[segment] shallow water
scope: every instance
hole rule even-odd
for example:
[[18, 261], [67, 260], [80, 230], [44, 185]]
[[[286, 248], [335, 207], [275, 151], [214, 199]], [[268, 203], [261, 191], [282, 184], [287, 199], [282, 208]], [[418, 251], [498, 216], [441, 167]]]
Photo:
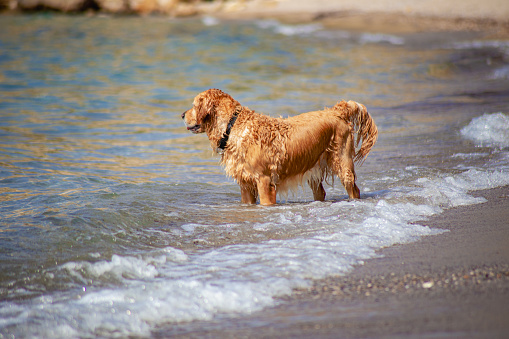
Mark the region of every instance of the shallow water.
[[[398, 36], [325, 30], [318, 25], [287, 26], [273, 21], [221, 22], [213, 18], [184, 20], [37, 15], [0, 17], [0, 334], [27, 337], [151, 336], [169, 331], [178, 323], [253, 312], [275, 304], [276, 298], [324, 276], [344, 274], [383, 247], [439, 233], [415, 222], [454, 206], [483, 202], [469, 195], [467, 191], [509, 185], [509, 41], [483, 41], [471, 34], [421, 34]], [[241, 205], [238, 186], [225, 176], [204, 135], [190, 135], [179, 118], [197, 93], [211, 87], [221, 88], [248, 107], [275, 116], [286, 116], [334, 105], [339, 99], [350, 99], [365, 103], [380, 129], [379, 141], [357, 174], [362, 200], [349, 202], [341, 184], [326, 188], [327, 202], [317, 203], [308, 188], [280, 200], [281, 204], [270, 208]]]

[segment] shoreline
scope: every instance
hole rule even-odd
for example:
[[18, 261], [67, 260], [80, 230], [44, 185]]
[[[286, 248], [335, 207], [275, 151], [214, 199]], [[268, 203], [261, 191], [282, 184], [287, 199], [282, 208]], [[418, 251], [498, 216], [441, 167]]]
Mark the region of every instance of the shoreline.
[[176, 325], [169, 334], [181, 337], [212, 337], [216, 335], [226, 338], [246, 337], [251, 338], [289, 337], [296, 338], [405, 338], [420, 337], [503, 338], [509, 331], [509, 241], [509, 185], [492, 189], [470, 192], [473, 196], [487, 198], [486, 202], [474, 205], [455, 207], [416, 224], [448, 230], [442, 234], [424, 237], [412, 243], [396, 245], [378, 250], [381, 257], [369, 259], [345, 275], [314, 281], [313, 287], [294, 290], [292, 295], [280, 298], [280, 305], [246, 316], [218, 319], [208, 322], [195, 322], [185, 325]]
[[[329, 1], [323, 0], [257, 0], [201, 1], [190, 3], [176, 0], [165, 2], [165, 7], [156, 0], [134, 1], [125, 1], [123, 6], [113, 6], [114, 1], [100, 0], [89, 2], [81, 0], [0, 0], [0, 15], [33, 13], [50, 11], [56, 13], [110, 16], [123, 15], [150, 16], [174, 18], [179, 17], [197, 17], [210, 16], [224, 20], [243, 20], [272, 19], [291, 24], [321, 23], [326, 29], [398, 34], [425, 33], [456, 31], [481, 32], [489, 39], [509, 39], [509, 2], [498, 0], [486, 0], [481, 7], [476, 0], [451, 0], [445, 1], [429, 0], [418, 2], [408, 0], [397, 2], [386, 0], [375, 2], [364, 0]], [[82, 7], [93, 2], [97, 6]]]
[[[316, 300], [340, 310], [346, 306], [355, 308], [359, 313], [348, 318], [352, 323], [339, 325], [344, 334], [340, 337], [407, 337], [411, 336], [424, 337], [502, 338], [509, 330], [509, 226], [509, 186], [471, 192], [473, 196], [487, 198], [484, 203], [453, 208], [417, 224], [449, 231], [439, 235], [423, 237], [416, 242], [388, 247], [378, 251], [383, 257], [370, 259], [344, 277], [333, 277], [315, 283], [313, 287], [298, 292], [297, 300]], [[337, 323], [333, 316], [332, 321], [325, 321], [325, 329]], [[321, 331], [315, 335], [319, 337], [328, 332]], [[300, 304], [292, 300], [291, 305]]]
[[[467, 31], [482, 32], [486, 34], [488, 38], [509, 38], [509, 2], [505, 3], [498, 0], [488, 0], [484, 2], [481, 11], [477, 2], [456, 0], [452, 0], [439, 2], [432, 0], [417, 3], [410, 1], [402, 1], [395, 3], [391, 1], [383, 1], [375, 2], [364, 0], [329, 1], [323, 0], [314, 1], [302, 0], [294, 0], [290, 1], [280, 0], [254, 0], [250, 1], [237, 1], [229, 6], [224, 6], [219, 10], [212, 5], [205, 5], [197, 12], [203, 15], [211, 15], [221, 19], [232, 20], [276, 19], [289, 24], [320, 23], [327, 29], [398, 34], [427, 33], [450, 31]], [[468, 9], [478, 8], [476, 11]]]

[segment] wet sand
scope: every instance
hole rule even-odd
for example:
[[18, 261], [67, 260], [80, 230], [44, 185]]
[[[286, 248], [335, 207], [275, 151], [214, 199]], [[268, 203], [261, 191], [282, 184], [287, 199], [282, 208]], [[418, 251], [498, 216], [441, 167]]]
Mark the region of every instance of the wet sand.
[[393, 246], [379, 251], [381, 257], [369, 260], [346, 276], [329, 278], [317, 281], [311, 288], [296, 290], [292, 296], [283, 298], [280, 305], [245, 317], [220, 319], [209, 322], [196, 322], [188, 326], [178, 326], [171, 331], [172, 336], [184, 337], [265, 338], [285, 337], [300, 338], [507, 338], [509, 325], [509, 186], [471, 193], [488, 199], [485, 203], [454, 208], [419, 223], [448, 231], [439, 235], [425, 237], [414, 243]]

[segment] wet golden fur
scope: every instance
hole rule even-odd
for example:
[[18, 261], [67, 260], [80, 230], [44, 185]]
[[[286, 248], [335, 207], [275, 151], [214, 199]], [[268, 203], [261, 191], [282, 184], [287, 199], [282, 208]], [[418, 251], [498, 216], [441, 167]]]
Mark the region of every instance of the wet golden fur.
[[322, 183], [327, 178], [333, 179], [334, 175], [338, 176], [345, 187], [350, 198], [360, 198], [360, 192], [355, 182], [354, 162], [362, 162], [376, 142], [378, 132], [375, 124], [364, 106], [353, 101], [341, 101], [331, 108], [302, 114], [285, 119], [271, 117], [256, 113], [247, 107], [241, 105], [229, 95], [217, 89], [211, 89], [196, 95], [192, 108], [183, 113], [182, 117], [188, 129], [194, 133], [206, 133], [210, 141], [212, 149], [217, 152], [217, 148], [230, 120], [237, 110], [238, 116], [231, 130], [227, 144], [221, 156], [221, 162], [227, 174], [236, 180], [241, 189], [241, 199], [243, 203], [255, 203], [259, 196], [261, 204], [268, 205], [276, 203], [276, 194], [286, 192], [305, 182], [309, 184], [313, 191], [314, 199], [324, 201], [325, 193]]

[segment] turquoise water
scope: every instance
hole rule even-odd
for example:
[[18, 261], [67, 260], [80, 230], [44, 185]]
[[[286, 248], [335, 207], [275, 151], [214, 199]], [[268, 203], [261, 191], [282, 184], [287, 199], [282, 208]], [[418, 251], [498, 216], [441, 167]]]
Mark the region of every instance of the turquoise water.
[[[277, 304], [276, 296], [291, 294], [292, 288], [306, 286], [311, 280], [348, 272], [352, 266], [374, 255], [377, 249], [439, 232], [413, 223], [452, 206], [482, 202], [467, 191], [509, 184], [508, 145], [499, 136], [509, 131], [506, 121], [509, 98], [509, 41], [483, 41], [470, 34], [438, 34], [390, 35], [329, 31], [318, 25], [284, 25], [274, 21], [225, 22], [195, 19], [34, 15], [0, 17], [0, 334], [27, 337], [150, 336], [171, 331], [184, 321], [214, 319], [219, 315], [240, 316]], [[362, 200], [349, 202], [342, 186], [327, 187], [327, 202], [312, 202], [312, 192], [304, 190], [270, 208], [241, 205], [238, 186], [223, 174], [205, 136], [188, 134], [180, 117], [200, 91], [213, 87], [223, 89], [247, 107], [275, 116], [289, 116], [335, 104], [340, 98], [364, 102], [379, 127], [379, 141], [358, 173]], [[484, 130], [482, 142], [476, 137]]]

